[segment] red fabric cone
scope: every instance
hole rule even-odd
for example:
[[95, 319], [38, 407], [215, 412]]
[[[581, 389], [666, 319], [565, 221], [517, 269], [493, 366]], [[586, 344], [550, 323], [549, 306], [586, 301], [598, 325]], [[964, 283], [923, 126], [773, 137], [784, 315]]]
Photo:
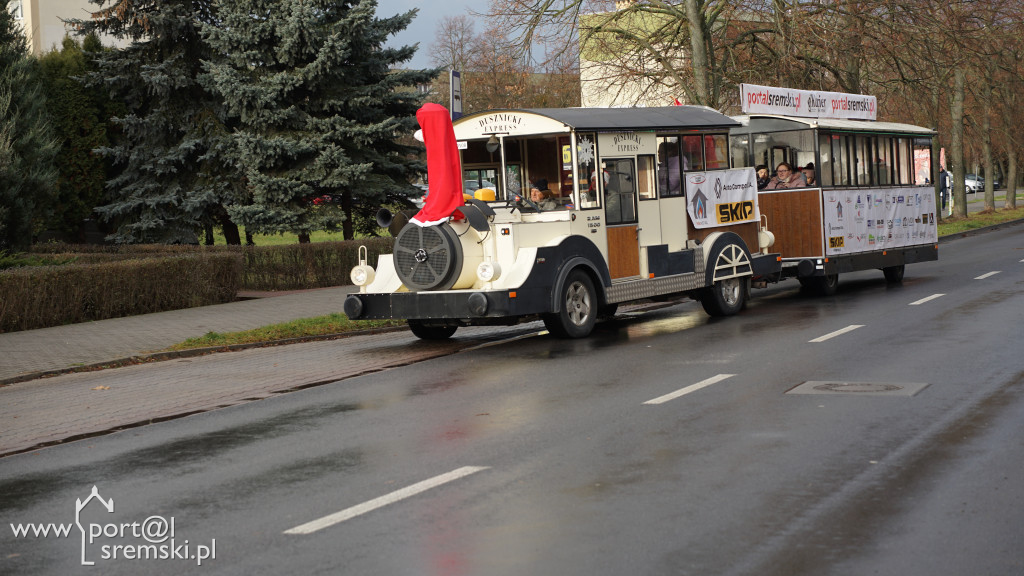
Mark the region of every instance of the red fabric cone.
[[428, 192], [423, 208], [409, 221], [420, 226], [428, 226], [440, 224], [448, 221], [455, 209], [464, 204], [461, 167], [458, 149], [449, 112], [445, 107], [434, 103], [426, 103], [418, 111], [416, 115], [421, 127], [426, 148], [428, 175]]

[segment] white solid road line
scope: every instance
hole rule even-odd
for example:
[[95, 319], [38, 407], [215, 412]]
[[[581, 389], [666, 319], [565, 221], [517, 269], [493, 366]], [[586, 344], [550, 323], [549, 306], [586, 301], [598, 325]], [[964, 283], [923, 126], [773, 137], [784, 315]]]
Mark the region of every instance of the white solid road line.
[[982, 275], [973, 279], [977, 280], [980, 280], [985, 279], [1000, 273], [1000, 271], [994, 271]]
[[490, 467], [479, 467], [467, 466], [412, 485], [386, 495], [290, 529], [283, 533], [288, 534], [309, 534], [410, 497], [447, 483], [489, 468]]
[[945, 295], [945, 294], [938, 293], [933, 295], [911, 303], [909, 305], [913, 306], [922, 304], [941, 297]]
[[811, 343], [818, 343], [826, 341], [830, 339], [846, 333], [850, 332], [859, 328], [864, 327], [864, 325], [851, 325], [847, 327], [825, 335], [815, 339], [808, 341]]
[[654, 405], [661, 404], [706, 387], [734, 376], [734, 374], [720, 374], [718, 375], [663, 396], [644, 402], [645, 405]]

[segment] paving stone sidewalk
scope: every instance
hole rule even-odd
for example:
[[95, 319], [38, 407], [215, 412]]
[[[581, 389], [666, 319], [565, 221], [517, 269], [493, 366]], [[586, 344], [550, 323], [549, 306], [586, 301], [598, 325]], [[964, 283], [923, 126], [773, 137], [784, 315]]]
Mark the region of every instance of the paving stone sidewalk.
[[198, 337], [210, 332], [234, 332], [302, 318], [320, 316], [341, 311], [344, 298], [354, 287], [344, 286], [289, 293], [284, 295], [247, 300], [224, 304], [18, 332], [0, 333], [0, 383], [10, 379], [81, 366], [93, 365], [132, 357], [168, 347], [191, 337]]
[[[310, 342], [270, 348], [260, 348], [90, 372], [75, 373], [0, 386], [0, 456], [21, 452], [49, 444], [268, 397], [275, 394], [437, 357], [475, 346], [506, 333], [511, 329], [468, 328], [453, 340], [437, 342], [420, 341], [407, 331], [363, 335], [331, 341]], [[514, 330], [520, 332], [529, 330], [529, 324]]]

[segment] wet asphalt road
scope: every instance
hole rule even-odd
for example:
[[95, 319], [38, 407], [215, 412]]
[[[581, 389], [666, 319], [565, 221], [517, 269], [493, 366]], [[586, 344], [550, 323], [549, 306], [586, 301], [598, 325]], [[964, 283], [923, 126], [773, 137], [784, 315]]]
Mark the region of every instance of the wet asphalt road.
[[[580, 342], [533, 336], [261, 401], [0, 459], [0, 574], [560, 574], [943, 575], [1024, 573], [1024, 243], [1024, 225], [943, 243], [938, 262], [909, 266], [903, 286], [887, 286], [878, 272], [842, 275], [837, 297], [805, 298], [791, 281], [756, 294], [748, 309], [735, 318], [712, 320], [693, 302], [610, 323]], [[102, 558], [103, 546], [146, 544], [131, 527], [151, 517], [174, 518], [176, 554], [187, 556], [216, 541], [216, 559], [132, 559]], [[124, 532], [124, 537], [100, 535], [84, 547], [97, 566], [80, 567], [82, 542], [76, 527], [68, 538], [12, 536], [11, 523], [73, 522], [76, 499], [86, 500], [93, 486], [117, 505], [109, 514], [95, 501], [83, 514], [83, 525]], [[810, 380], [833, 393], [795, 394], [793, 389]]]

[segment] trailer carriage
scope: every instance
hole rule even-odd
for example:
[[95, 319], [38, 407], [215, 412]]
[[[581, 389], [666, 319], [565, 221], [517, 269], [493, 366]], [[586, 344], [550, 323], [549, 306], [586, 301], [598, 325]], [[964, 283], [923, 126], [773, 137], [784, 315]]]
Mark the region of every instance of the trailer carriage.
[[[347, 297], [343, 308], [351, 319], [405, 318], [416, 335], [427, 339], [448, 338], [459, 326], [515, 323], [540, 317], [551, 332], [562, 337], [585, 337], [599, 318], [612, 316], [620, 303], [649, 298], [691, 296], [711, 315], [729, 316], [742, 310], [752, 289], [790, 276], [828, 293], [840, 272], [869, 267], [884, 268], [887, 279], [898, 280], [906, 263], [936, 258], [934, 213], [919, 202], [924, 189], [904, 183], [900, 167], [886, 172], [892, 181], [882, 188], [881, 169], [874, 170], [876, 180], [853, 178], [854, 187], [827, 187], [773, 194], [757, 193], [754, 158], [800, 160], [811, 154], [821, 177], [835, 178], [842, 171], [829, 163], [834, 156], [817, 146], [759, 146], [758, 142], [776, 141], [759, 119], [734, 119], [704, 107], [676, 106], [660, 108], [499, 110], [463, 117], [453, 123], [465, 200], [444, 224], [425, 226], [409, 223], [397, 230], [394, 254], [381, 256], [375, 270], [362, 261], [351, 274], [360, 291]], [[850, 229], [870, 211], [894, 210], [899, 201], [898, 218], [918, 219], [912, 243], [901, 228], [881, 246], [875, 229], [847, 240], [846, 227], [835, 224], [834, 210], [850, 203]], [[931, 134], [906, 130], [886, 141], [890, 154], [903, 159]], [[557, 207], [543, 211], [527, 197], [532, 182], [547, 181]], [[784, 132], [803, 130], [814, 141], [845, 135], [807, 124]], [[871, 195], [870, 208], [855, 194], [862, 182]], [[872, 140], [865, 150], [882, 151], [881, 140]], [[909, 210], [904, 193], [917, 195]], [[864, 144], [855, 138], [844, 145]], [[883, 197], [881, 209], [872, 204]]]

